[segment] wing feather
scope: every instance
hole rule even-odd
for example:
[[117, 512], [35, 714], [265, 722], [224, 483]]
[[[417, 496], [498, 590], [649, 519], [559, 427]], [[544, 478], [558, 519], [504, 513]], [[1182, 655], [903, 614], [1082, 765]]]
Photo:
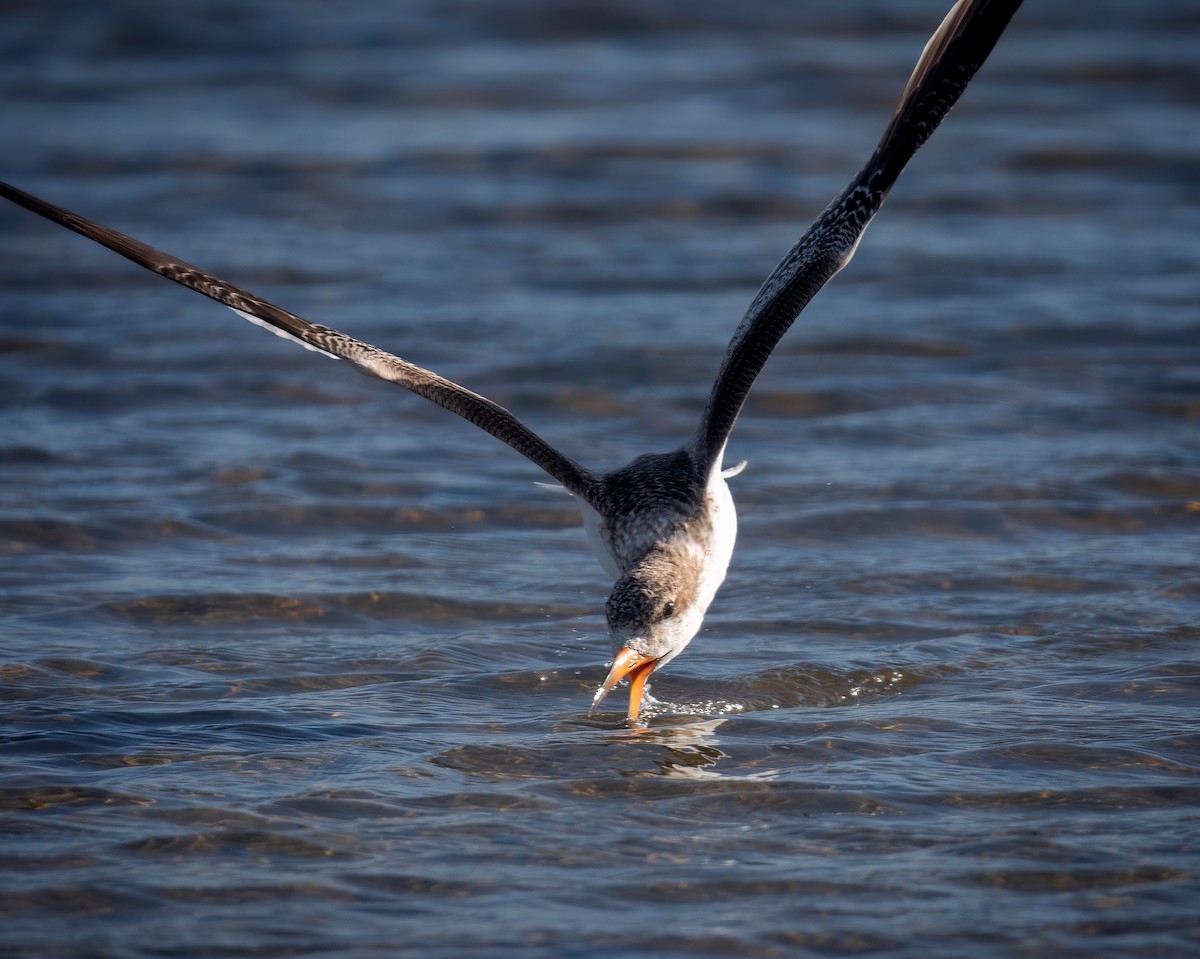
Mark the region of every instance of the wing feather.
[[777, 343], [814, 296], [850, 261], [867, 227], [909, 160], [939, 125], [988, 56], [1022, 0], [958, 0], [927, 44], [880, 141], [869, 161], [829, 205], [769, 275], [735, 331], [690, 447], [707, 469], [718, 459], [754, 382]]
[[598, 487], [594, 475], [551, 446], [507, 410], [492, 401], [426, 369], [330, 327], [312, 323], [260, 297], [151, 246], [40, 199], [6, 183], [0, 182], [0, 195], [95, 242], [156, 273], [227, 306], [251, 322], [318, 353], [348, 361], [360, 372], [401, 386], [466, 419], [520, 453], [580, 498], [592, 504]]

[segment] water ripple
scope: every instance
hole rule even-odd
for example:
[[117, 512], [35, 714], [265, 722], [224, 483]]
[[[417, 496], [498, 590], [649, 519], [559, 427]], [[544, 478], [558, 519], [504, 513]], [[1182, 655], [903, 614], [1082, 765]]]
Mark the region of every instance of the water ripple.
[[[958, 109], [910, 167], [849, 268], [811, 304], [764, 371], [732, 437], [740, 547], [702, 634], [656, 680], [643, 727], [587, 710], [611, 652], [602, 610], [606, 583], [586, 549], [575, 504], [531, 485], [544, 477], [517, 455], [428, 403], [290, 346], [10, 205], [0, 209], [0, 903], [6, 957], [288, 956], [561, 959], [565, 956], [878, 956], [887, 959], [1060, 959], [1194, 955], [1200, 761], [1198, 336], [1196, 16], [1177, 3], [1026, 4]], [[84, 4], [8, 4], [0, 44], [6, 178], [484, 392], [588, 467], [615, 468], [636, 452], [674, 448], [693, 428], [730, 333], [765, 273], [868, 153], [943, 2], [718, 3], [307, 4]]]

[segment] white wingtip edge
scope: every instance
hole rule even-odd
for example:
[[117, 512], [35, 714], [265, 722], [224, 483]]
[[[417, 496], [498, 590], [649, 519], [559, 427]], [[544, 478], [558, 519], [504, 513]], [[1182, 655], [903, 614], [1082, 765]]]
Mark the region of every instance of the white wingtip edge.
[[548, 483], [539, 481], [534, 481], [534, 485], [543, 489], [573, 496], [575, 495], [572, 491], [559, 484]]
[[280, 337], [295, 343], [309, 350], [333, 359], [341, 359], [337, 355], [328, 352], [304, 341], [286, 331], [282, 330], [255, 316], [235, 308], [229, 307], [236, 313], [244, 319]]

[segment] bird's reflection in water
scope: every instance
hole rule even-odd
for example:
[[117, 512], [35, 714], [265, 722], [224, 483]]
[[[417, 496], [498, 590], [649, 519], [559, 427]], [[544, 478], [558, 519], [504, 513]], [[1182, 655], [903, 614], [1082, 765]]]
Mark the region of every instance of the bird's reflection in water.
[[[722, 778], [745, 779], [770, 779], [777, 774], [777, 770], [765, 770], [746, 775], [732, 774], [720, 771], [716, 768], [720, 761], [732, 758], [718, 746], [716, 730], [727, 722], [726, 717], [705, 719], [681, 719], [677, 724], [633, 727], [623, 731], [624, 735], [642, 744], [663, 745], [663, 751], [653, 760], [656, 770], [646, 769], [628, 772], [634, 776], [662, 776], [670, 778], [701, 780]], [[676, 713], [679, 708], [666, 703], [655, 703], [661, 709]]]

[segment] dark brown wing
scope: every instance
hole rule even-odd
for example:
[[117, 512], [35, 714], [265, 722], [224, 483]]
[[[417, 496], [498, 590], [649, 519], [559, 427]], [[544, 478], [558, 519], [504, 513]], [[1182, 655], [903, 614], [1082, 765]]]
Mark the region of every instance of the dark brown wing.
[[812, 298], [851, 259], [864, 232], [909, 160], [939, 125], [991, 51], [1022, 0], [959, 0], [929, 41], [905, 89], [901, 101], [870, 160], [806, 232], [766, 279], [733, 336], [692, 444], [700, 460], [708, 469], [722, 450], [754, 382], [777, 343]]
[[466, 419], [497, 438], [534, 463], [577, 496], [591, 504], [596, 484], [593, 475], [544, 441], [507, 410], [492, 401], [430, 371], [334, 329], [308, 321], [253, 294], [151, 246], [44, 201], [10, 185], [0, 182], [0, 196], [90, 239], [148, 269], [231, 308], [245, 318], [309, 349], [349, 361], [362, 373], [397, 384]]

